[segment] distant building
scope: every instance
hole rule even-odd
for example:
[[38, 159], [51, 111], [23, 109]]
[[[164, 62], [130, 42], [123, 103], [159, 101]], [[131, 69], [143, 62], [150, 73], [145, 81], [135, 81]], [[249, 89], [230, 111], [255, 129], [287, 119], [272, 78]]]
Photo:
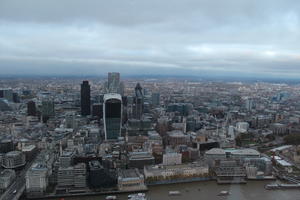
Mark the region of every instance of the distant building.
[[0, 98], [0, 111], [11, 111], [12, 109], [9, 102], [7, 102], [9, 101], [3, 98]]
[[104, 124], [105, 140], [117, 140], [121, 135], [122, 115], [122, 99], [120, 94], [105, 94], [104, 97], [103, 111], [104, 117], [103, 115], [104, 120]]
[[86, 116], [91, 114], [91, 101], [90, 97], [91, 99], [90, 92], [91, 94], [90, 86], [88, 81], [83, 81], [83, 83], [81, 85], [81, 115]]
[[247, 111], [251, 111], [253, 109], [254, 105], [254, 103], [252, 99], [246, 99], [245, 106], [245, 107]]
[[18, 93], [15, 93], [14, 91], [13, 96], [13, 102], [16, 103], [20, 103], [20, 99]]
[[51, 100], [45, 100], [43, 101], [42, 102], [42, 118], [44, 123], [48, 121], [49, 118], [55, 116], [54, 102]]
[[27, 115], [30, 116], [36, 116], [36, 105], [34, 101], [29, 101], [27, 104]]
[[236, 125], [236, 130], [241, 133], [246, 133], [247, 132], [249, 127], [249, 123], [245, 122], [238, 122]]
[[93, 104], [92, 109], [92, 116], [99, 118], [97, 119], [102, 119], [103, 117], [103, 104], [98, 103], [94, 103], [96, 104]]
[[0, 98], [3, 98], [10, 102], [13, 102], [13, 90], [9, 88], [3, 88], [5, 89], [0, 89]]
[[122, 82], [120, 82], [120, 73], [116, 72], [109, 72], [108, 75], [108, 80], [109, 81], [105, 82], [104, 89], [105, 87], [105, 93], [115, 93], [119, 94], [123, 96], [124, 94], [124, 86]]
[[141, 119], [142, 115], [143, 115], [144, 107], [144, 97], [143, 90], [140, 84], [138, 82], [135, 88], [134, 107], [133, 105], [133, 117], [136, 119]]
[[152, 100], [152, 105], [157, 106], [160, 104], [160, 93], [152, 93], [152, 98], [151, 96]]

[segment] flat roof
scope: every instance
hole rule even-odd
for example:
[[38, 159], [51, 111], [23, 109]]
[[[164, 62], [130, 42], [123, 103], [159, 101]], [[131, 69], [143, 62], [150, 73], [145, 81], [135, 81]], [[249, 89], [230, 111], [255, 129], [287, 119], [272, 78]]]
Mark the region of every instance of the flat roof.
[[293, 146], [291, 145], [284, 145], [279, 147], [269, 150], [273, 152], [277, 151], [281, 151], [285, 149], [291, 148]]
[[239, 149], [231, 152], [231, 154], [236, 155], [242, 154], [247, 155], [260, 155], [260, 153], [254, 149], [246, 148], [248, 149]]
[[31, 151], [35, 149], [37, 147], [34, 145], [29, 145], [24, 147], [23, 146], [22, 151]]
[[225, 150], [220, 148], [213, 148], [209, 150], [204, 153], [207, 154], [211, 155], [212, 154], [225, 155]]
[[290, 167], [293, 165], [288, 162], [284, 160], [276, 160], [276, 162], [277, 162], [281, 165], [285, 167]]
[[140, 177], [140, 176], [139, 172], [135, 169], [128, 169], [124, 170], [121, 170], [120, 172], [120, 176], [123, 178], [133, 178]]

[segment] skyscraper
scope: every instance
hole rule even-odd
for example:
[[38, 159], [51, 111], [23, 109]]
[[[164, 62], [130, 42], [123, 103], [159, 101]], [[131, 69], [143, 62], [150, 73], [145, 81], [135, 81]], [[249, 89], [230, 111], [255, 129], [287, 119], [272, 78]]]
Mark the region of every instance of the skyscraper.
[[45, 124], [49, 118], [54, 116], [55, 115], [55, 111], [54, 104], [53, 100], [47, 99], [46, 99], [42, 101], [42, 110], [41, 108], [42, 114], [42, 119]]
[[143, 90], [140, 84], [141, 83], [137, 83], [136, 87], [135, 88], [135, 98], [134, 98], [133, 117], [137, 119], [141, 119], [143, 113], [143, 109], [144, 99]]
[[108, 80], [105, 84], [105, 89], [106, 91], [104, 92], [109, 93], [117, 93], [123, 95], [124, 91], [124, 86], [122, 82], [120, 82], [120, 73], [116, 72], [109, 72], [108, 75]]
[[29, 101], [27, 104], [27, 115], [30, 116], [36, 116], [36, 105], [34, 101]]
[[104, 117], [104, 124], [105, 140], [116, 140], [121, 134], [122, 114], [122, 98], [120, 94], [110, 93], [104, 95], [103, 114], [104, 114], [103, 119]]
[[108, 75], [108, 84], [109, 86], [114, 85], [118, 85], [120, 82], [120, 73], [116, 72], [109, 72]]
[[88, 81], [83, 81], [83, 83], [81, 85], [81, 115], [86, 116], [91, 114], [91, 108], [90, 91], [90, 86]]
[[156, 106], [160, 104], [160, 93], [152, 93], [152, 105]]

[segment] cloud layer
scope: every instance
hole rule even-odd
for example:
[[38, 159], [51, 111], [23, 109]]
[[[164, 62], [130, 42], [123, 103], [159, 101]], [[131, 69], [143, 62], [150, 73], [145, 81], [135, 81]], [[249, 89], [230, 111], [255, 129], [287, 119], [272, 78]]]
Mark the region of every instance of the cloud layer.
[[284, 77], [295, 77], [300, 76], [300, 26], [299, 22], [300, 12], [300, 1], [245, 0], [241, 1], [231, 0], [222, 1], [186, 0], [151, 0], [112, 0], [108, 1], [102, 0], [28, 0], [24, 1], [14, 0], [1, 0], [0, 5], [0, 74], [52, 74], [79, 75], [102, 74], [108, 71], [119, 71], [126, 74], [165, 74], [194, 75], [203, 73], [240, 75], [245, 74]]

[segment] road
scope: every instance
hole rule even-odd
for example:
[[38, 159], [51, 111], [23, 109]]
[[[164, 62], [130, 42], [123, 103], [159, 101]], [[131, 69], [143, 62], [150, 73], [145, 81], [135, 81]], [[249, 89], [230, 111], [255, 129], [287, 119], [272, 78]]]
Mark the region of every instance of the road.
[[[35, 160], [34, 158], [31, 162], [27, 163], [25, 167], [17, 176], [15, 180], [3, 194], [1, 195], [0, 200], [18, 200], [24, 191], [25, 189], [26, 180], [25, 179], [26, 173], [31, 166]], [[15, 189], [18, 192], [14, 193]]]

